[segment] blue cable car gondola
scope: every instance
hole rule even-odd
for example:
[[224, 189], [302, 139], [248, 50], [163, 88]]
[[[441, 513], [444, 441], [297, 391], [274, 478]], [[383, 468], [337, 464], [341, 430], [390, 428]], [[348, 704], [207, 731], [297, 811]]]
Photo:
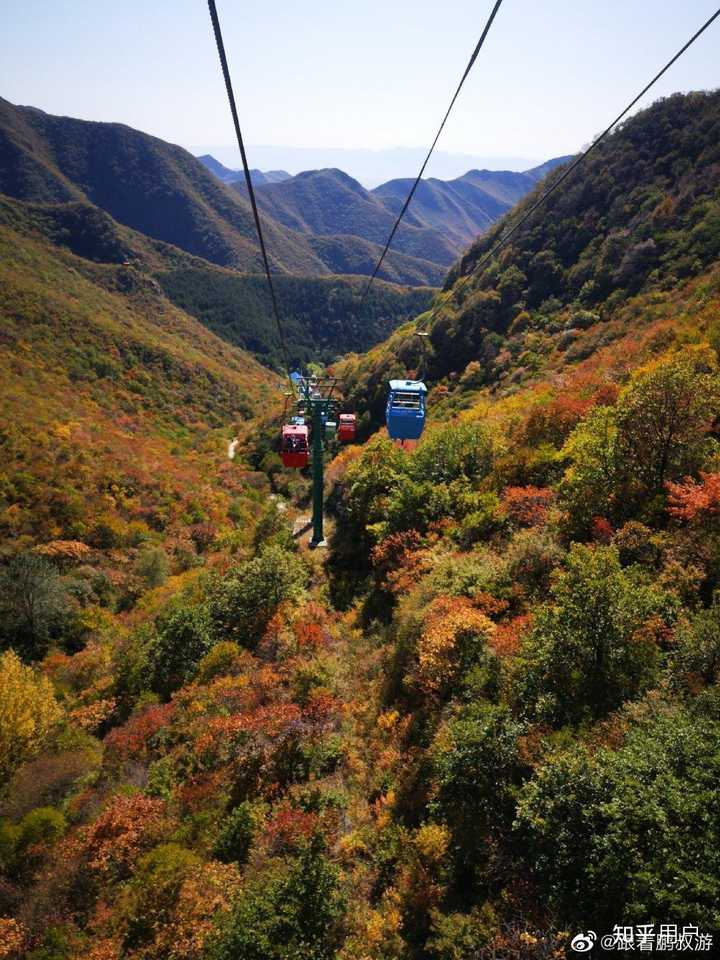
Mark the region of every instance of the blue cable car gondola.
[[389, 392], [386, 409], [386, 424], [389, 436], [393, 439], [406, 440], [414, 440], [419, 439], [423, 431], [425, 420], [425, 396], [427, 392], [427, 388], [423, 382], [407, 380], [390, 380], [389, 385]]

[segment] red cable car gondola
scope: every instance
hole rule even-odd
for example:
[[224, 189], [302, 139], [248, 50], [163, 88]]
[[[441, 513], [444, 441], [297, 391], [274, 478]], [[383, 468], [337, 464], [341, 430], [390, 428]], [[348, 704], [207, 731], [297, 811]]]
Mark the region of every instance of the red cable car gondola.
[[339, 421], [337, 435], [339, 441], [344, 442], [350, 442], [354, 440], [356, 436], [356, 414], [345, 413], [339, 415]]
[[281, 458], [284, 465], [288, 467], [301, 468], [307, 465], [309, 460], [308, 426], [290, 423], [283, 425], [281, 439]]

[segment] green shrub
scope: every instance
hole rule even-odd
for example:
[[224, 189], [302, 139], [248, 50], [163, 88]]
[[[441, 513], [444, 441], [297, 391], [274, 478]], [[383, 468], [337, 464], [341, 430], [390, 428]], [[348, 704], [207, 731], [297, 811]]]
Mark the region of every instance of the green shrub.
[[209, 651], [214, 643], [211, 628], [211, 624], [206, 607], [197, 601], [180, 599], [173, 603], [156, 621], [157, 639], [151, 650], [153, 662], [153, 690], [167, 697], [193, 675], [197, 664]]
[[518, 531], [506, 548], [505, 555], [509, 577], [515, 583], [521, 584], [531, 596], [544, 597], [550, 586], [551, 574], [564, 559], [565, 553], [549, 531], [542, 529], [538, 530], [530, 528]]
[[215, 640], [231, 640], [249, 648], [254, 648], [262, 636], [267, 625], [280, 603], [300, 597], [307, 582], [307, 571], [301, 560], [275, 544], [264, 550], [258, 557], [239, 566], [216, 585], [211, 596], [209, 609]]
[[231, 641], [221, 641], [214, 646], [200, 661], [197, 666], [197, 679], [201, 682], [206, 683], [215, 677], [227, 674], [235, 661], [241, 653], [241, 649], [238, 644]]
[[673, 598], [643, 580], [638, 568], [621, 568], [617, 551], [614, 547], [590, 547], [574, 544], [568, 556], [566, 571], [558, 578], [551, 590], [551, 601], [539, 609], [517, 666], [515, 697], [520, 708], [529, 716], [559, 725], [600, 718], [624, 702], [641, 694], [659, 678], [662, 656], [654, 632], [675, 619], [676, 603]]
[[492, 908], [488, 904], [467, 914], [461, 913], [444, 914], [436, 910], [431, 913], [431, 933], [425, 945], [428, 955], [435, 960], [476, 960], [481, 949], [487, 946], [497, 931], [497, 918]]
[[340, 938], [339, 924], [345, 908], [339, 887], [338, 872], [325, 855], [321, 841], [315, 837], [289, 864], [277, 862], [244, 889], [231, 914], [210, 943], [207, 953], [209, 960], [329, 960], [334, 960]]
[[560, 503], [567, 513], [567, 524], [571, 535], [584, 537], [590, 532], [592, 519], [597, 515], [619, 522], [634, 518], [649, 523], [657, 522], [664, 506], [664, 484], [696, 472], [714, 447], [708, 436], [711, 425], [720, 408], [720, 397], [714, 356], [705, 348], [665, 362], [637, 374], [622, 392], [614, 407], [596, 407], [580, 422], [568, 439], [561, 454], [570, 462], [559, 488]]
[[236, 862], [241, 864], [246, 862], [253, 840], [262, 819], [262, 810], [258, 805], [249, 801], [243, 801], [235, 807], [222, 821], [213, 849], [213, 857], [225, 863]]
[[688, 714], [679, 708], [658, 710], [656, 706], [647, 710], [647, 716], [631, 729], [617, 752], [604, 748], [593, 754], [578, 745], [548, 761], [525, 786], [518, 802], [517, 839], [550, 906], [560, 909], [562, 921], [612, 926], [620, 916], [627, 924], [678, 917], [705, 930], [717, 930], [720, 923], [720, 824], [717, 815], [717, 785], [720, 774], [720, 723]]
[[445, 594], [472, 598], [482, 593], [488, 593], [500, 597], [506, 594], [509, 584], [505, 565], [489, 550], [478, 549], [472, 553], [446, 556], [436, 562], [432, 570], [425, 578], [422, 584], [427, 601], [438, 594]]
[[142, 551], [137, 559], [136, 568], [137, 574], [144, 580], [148, 587], [153, 588], [160, 586], [166, 581], [169, 569], [167, 557], [161, 547], [149, 547]]
[[472, 481], [478, 481], [488, 475], [493, 466], [494, 452], [492, 440], [484, 424], [474, 423], [451, 423], [428, 431], [411, 458], [409, 470], [414, 478], [436, 484], [446, 484], [463, 477]]
[[65, 586], [55, 567], [44, 558], [34, 553], [25, 553], [17, 556], [5, 567], [0, 568], [0, 650], [11, 646], [29, 660], [43, 656], [51, 639], [59, 636], [72, 618], [72, 610]]
[[157, 797], [166, 800], [170, 800], [175, 784], [175, 773], [172, 755], [166, 755], [150, 764], [147, 773], [147, 784], [145, 792], [150, 796]]
[[67, 828], [67, 821], [61, 812], [52, 807], [41, 807], [30, 811], [19, 822], [14, 824], [8, 819], [0, 818], [0, 868], [10, 873], [22, 868], [27, 862], [27, 851], [36, 845], [52, 844], [63, 836]]
[[297, 552], [297, 545], [292, 535], [292, 530], [286, 514], [278, 508], [278, 503], [274, 499], [269, 501], [257, 523], [253, 537], [253, 545], [256, 550], [261, 550], [272, 544], [276, 545], [289, 552]]
[[153, 674], [156, 648], [158, 639], [157, 634], [149, 625], [144, 624], [116, 646], [113, 656], [114, 693], [118, 703], [116, 710], [119, 719], [124, 720], [129, 716], [138, 700], [144, 695], [148, 694], [153, 681]]
[[77, 950], [79, 946], [79, 938], [76, 931], [72, 927], [55, 924], [46, 929], [42, 936], [42, 945], [25, 954], [25, 960], [68, 960], [77, 955]]
[[716, 594], [710, 609], [700, 611], [687, 623], [683, 624], [677, 633], [676, 646], [672, 659], [672, 673], [676, 681], [682, 684], [693, 686], [699, 682], [709, 685], [720, 682], [720, 595]]
[[52, 843], [63, 835], [67, 827], [67, 823], [64, 814], [52, 807], [41, 807], [29, 812], [22, 820], [20, 824], [20, 844], [25, 847], [40, 843]]
[[4, 817], [0, 819], [0, 869], [9, 872], [15, 857], [16, 852], [21, 836], [21, 829], [19, 825], [13, 823], [8, 819]]
[[439, 734], [434, 747], [434, 763], [437, 780], [437, 795], [432, 805], [432, 814], [448, 825], [452, 833], [457, 859], [472, 873], [481, 868], [488, 831], [507, 830], [514, 819], [516, 795], [526, 773], [518, 753], [518, 738], [524, 730], [523, 725], [511, 717], [505, 708], [483, 703], [470, 703]]
[[453, 534], [454, 538], [462, 548], [468, 549], [477, 542], [489, 539], [503, 530], [505, 522], [501, 512], [499, 498], [493, 491], [480, 494], [475, 494], [466, 498], [462, 518], [458, 528]]
[[127, 920], [127, 928], [124, 945], [125, 949], [134, 949], [152, 941], [158, 929], [167, 924], [184, 880], [196, 872], [202, 862], [195, 853], [175, 843], [166, 843], [156, 847], [139, 860], [132, 879], [124, 892], [122, 910]]

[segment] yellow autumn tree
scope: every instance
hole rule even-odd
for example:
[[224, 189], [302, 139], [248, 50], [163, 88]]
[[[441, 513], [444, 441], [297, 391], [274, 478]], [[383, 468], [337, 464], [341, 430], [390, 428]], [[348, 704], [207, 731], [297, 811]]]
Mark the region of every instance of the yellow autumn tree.
[[24, 665], [13, 651], [7, 651], [0, 658], [0, 784], [6, 782], [17, 766], [37, 753], [52, 730], [58, 722], [62, 714], [51, 685], [47, 678], [37, 675], [33, 669]]
[[424, 620], [424, 629], [418, 644], [417, 683], [426, 694], [438, 694], [451, 682], [461, 659], [458, 647], [469, 643], [484, 643], [495, 630], [495, 625], [468, 598], [440, 596], [431, 603]]
[[6, 918], [0, 917], [0, 960], [19, 960], [26, 940], [26, 932], [24, 927], [16, 920], [12, 918]]

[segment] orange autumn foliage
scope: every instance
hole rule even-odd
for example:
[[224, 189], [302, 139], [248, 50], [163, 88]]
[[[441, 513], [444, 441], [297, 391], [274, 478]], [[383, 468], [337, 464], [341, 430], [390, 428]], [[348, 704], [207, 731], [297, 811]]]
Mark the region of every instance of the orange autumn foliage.
[[415, 529], [390, 534], [372, 549], [370, 557], [378, 583], [392, 594], [397, 595], [404, 593], [417, 578], [428, 556], [422, 549], [422, 538]]
[[315, 725], [322, 726], [331, 725], [342, 709], [342, 701], [335, 696], [327, 689], [323, 687], [316, 687], [310, 693], [302, 712], [304, 719]]
[[158, 731], [171, 722], [175, 709], [173, 703], [151, 706], [132, 718], [122, 727], [117, 728], [110, 732], [104, 742], [107, 759], [114, 760], [142, 759], [147, 757], [150, 746], [150, 742]]
[[548, 442], [560, 447], [575, 427], [593, 407], [603, 405], [615, 405], [619, 391], [618, 385], [611, 381], [603, 381], [591, 363], [587, 369], [576, 373], [565, 381], [563, 392], [557, 394], [548, 401], [535, 404], [531, 409], [520, 429], [520, 437], [524, 442], [532, 444]]
[[0, 960], [15, 960], [21, 956], [26, 940], [26, 931], [20, 922], [13, 918], [0, 918]]
[[519, 651], [523, 636], [530, 626], [531, 618], [527, 615], [520, 615], [505, 623], [498, 625], [488, 642], [493, 651], [500, 657], [512, 657]]
[[69, 712], [69, 717], [81, 728], [90, 732], [96, 731], [113, 713], [118, 702], [113, 698], [108, 699], [101, 699], [78, 707]]
[[238, 740], [244, 740], [248, 734], [256, 734], [264, 738], [276, 739], [282, 736], [299, 723], [302, 717], [300, 708], [295, 703], [277, 703], [259, 707], [251, 713], [215, 718], [203, 723], [202, 730], [195, 744], [195, 752], [209, 762], [224, 751], [231, 750], [234, 742]]
[[169, 824], [165, 804], [160, 800], [137, 794], [114, 797], [100, 816], [71, 842], [91, 870], [103, 876], [124, 876], [143, 851], [158, 841]]
[[298, 614], [293, 623], [292, 628], [299, 648], [311, 651], [316, 651], [328, 644], [330, 640], [330, 634], [328, 630], [328, 611], [316, 602], [310, 602], [299, 609]]
[[241, 885], [240, 872], [234, 864], [224, 864], [212, 861], [201, 865], [195, 873], [184, 880], [181, 886], [171, 921], [160, 929], [154, 946], [156, 957], [171, 957], [175, 960], [200, 960], [204, 955], [205, 942], [214, 929], [217, 918], [229, 909]]
[[488, 640], [497, 628], [468, 598], [440, 596], [433, 600], [424, 621], [424, 629], [418, 644], [417, 680], [420, 687], [427, 694], [438, 694], [451, 682], [458, 664], [457, 647], [463, 638], [476, 637]]
[[506, 611], [509, 605], [507, 600], [497, 598], [491, 594], [486, 592], [481, 591], [474, 594], [472, 598], [473, 605], [481, 612], [490, 618], [497, 617]]
[[550, 489], [530, 485], [522, 487], [505, 487], [502, 498], [503, 507], [512, 521], [523, 526], [538, 526], [545, 522], [547, 511], [554, 498], [554, 492]]
[[177, 791], [177, 797], [184, 809], [192, 813], [197, 813], [214, 800], [220, 794], [222, 783], [222, 776], [218, 773], [202, 775], [187, 780]]
[[[122, 948], [119, 939], [106, 938], [97, 941], [89, 948], [89, 952], [84, 955], [82, 960], [118, 960], [122, 955]], [[76, 960], [81, 960], [79, 955]]]
[[595, 541], [603, 544], [607, 544], [611, 541], [615, 531], [611, 523], [606, 518], [599, 516], [595, 516], [592, 520], [592, 536]]
[[275, 854], [293, 849], [301, 842], [310, 838], [318, 827], [319, 819], [316, 813], [303, 811], [292, 807], [281, 807], [265, 827], [265, 834], [270, 850]]
[[720, 516], [720, 473], [710, 473], [700, 472], [701, 482], [699, 483], [688, 477], [681, 483], [666, 482], [666, 487], [668, 494], [668, 512], [673, 517], [690, 523]]
[[420, 534], [415, 529], [392, 533], [372, 548], [370, 556], [373, 565], [377, 570], [385, 572], [388, 568], [396, 566], [408, 553], [418, 550], [421, 544]]

